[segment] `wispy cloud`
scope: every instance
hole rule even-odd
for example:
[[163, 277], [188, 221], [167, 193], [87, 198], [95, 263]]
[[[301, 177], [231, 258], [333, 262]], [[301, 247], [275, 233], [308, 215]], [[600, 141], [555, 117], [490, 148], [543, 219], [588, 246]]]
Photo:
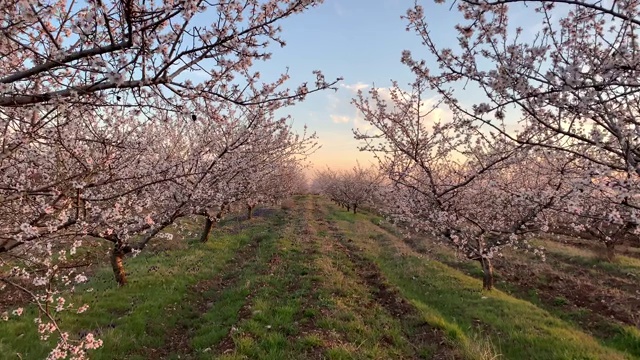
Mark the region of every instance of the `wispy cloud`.
[[356, 92], [360, 90], [362, 90], [369, 87], [369, 84], [367, 84], [360, 82], [358, 82], [354, 84], [340, 84], [340, 86], [346, 89], [355, 93]]
[[[452, 114], [446, 106], [438, 104], [438, 97], [435, 97], [422, 99], [418, 108], [418, 112], [421, 119], [421, 123], [425, 126], [430, 129], [437, 123], [446, 123], [451, 120]], [[395, 106], [393, 100], [394, 94], [397, 98], [404, 99], [410, 99], [410, 93], [403, 89], [397, 89], [385, 87], [376, 88], [376, 89], [381, 100], [387, 104], [387, 111], [395, 111]], [[353, 119], [354, 128], [362, 131], [378, 133], [369, 122], [366, 121], [361, 113], [358, 111]]]
[[341, 115], [332, 115], [334, 114], [330, 115], [331, 120], [335, 123], [347, 123], [351, 121], [350, 117]]
[[353, 120], [354, 128], [355, 129], [361, 132], [370, 133], [378, 133], [380, 132], [376, 130], [378, 129], [374, 129], [373, 125], [365, 120], [364, 117], [361, 112], [357, 111], [357, 112]]
[[340, 3], [336, 1], [333, 3], [333, 7], [336, 14], [340, 17], [346, 16], [345, 15], [345, 11], [343, 7], [339, 4]]

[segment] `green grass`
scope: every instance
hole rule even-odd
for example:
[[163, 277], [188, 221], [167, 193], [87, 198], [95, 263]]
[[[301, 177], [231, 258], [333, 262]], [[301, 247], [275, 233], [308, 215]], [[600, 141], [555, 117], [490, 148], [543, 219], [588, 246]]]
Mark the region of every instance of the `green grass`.
[[[592, 313], [588, 308], [575, 308], [568, 299], [560, 295], [547, 301], [542, 301], [536, 288], [528, 287], [521, 287], [517, 284], [502, 280], [499, 270], [495, 275], [497, 285], [500, 289], [513, 296], [531, 303], [547, 311], [552, 315], [571, 324], [575, 327], [593, 335], [602, 345], [616, 349], [640, 358], [640, 336], [638, 336], [638, 329], [633, 326], [613, 322], [607, 317]], [[546, 247], [548, 258], [547, 264], [567, 274], [586, 270], [594, 276], [594, 281], [609, 276], [621, 277], [630, 280], [634, 279], [640, 265], [638, 259], [620, 255], [612, 262], [603, 261], [591, 250], [551, 241], [536, 240], [533, 244]], [[478, 263], [456, 258], [451, 249], [436, 243], [422, 239], [407, 240], [412, 248], [422, 254], [427, 254], [429, 258], [438, 260], [474, 278], [481, 278], [482, 271]], [[398, 235], [398, 231], [385, 222], [374, 218], [370, 221], [387, 232], [384, 234], [369, 234], [370, 238], [384, 240], [387, 233]], [[524, 254], [511, 251], [506, 251], [507, 258], [516, 257], [522, 262], [532, 261], [531, 257]], [[536, 282], [541, 285], [547, 284], [550, 280], [546, 278], [544, 274], [538, 274]]]
[[[368, 233], [385, 231], [367, 222], [356, 223], [340, 221], [339, 225], [364, 251], [370, 260], [377, 263], [389, 280], [400, 288], [401, 293], [419, 309], [429, 323], [442, 329], [464, 352], [468, 358], [478, 358], [479, 350], [474, 345], [478, 336], [490, 342], [499, 354], [508, 359], [613, 359], [634, 358], [601, 343], [595, 338], [530, 302], [518, 299], [500, 291], [482, 292], [479, 278], [469, 276], [440, 262], [426, 259], [389, 233], [375, 241]], [[330, 206], [330, 212], [335, 213], [340, 211]], [[639, 340], [634, 334], [629, 334], [632, 340]]]
[[591, 250], [578, 248], [574, 246], [568, 245], [553, 241], [545, 240], [538, 240], [533, 243], [539, 246], [543, 246], [551, 256], [568, 263], [581, 266], [585, 268], [594, 269], [617, 276], [640, 280], [640, 259], [623, 255], [617, 254], [612, 262], [604, 260]]
[[360, 280], [354, 264], [345, 252], [332, 246], [324, 248], [327, 256], [316, 260], [316, 267], [323, 278], [318, 297], [323, 298], [324, 314], [318, 321], [317, 325], [327, 333], [337, 332], [337, 338], [343, 342], [343, 346], [334, 346], [328, 353], [328, 357], [332, 359], [369, 359], [374, 358], [385, 359], [411, 357], [414, 352], [405, 336], [411, 324], [404, 323], [399, 319], [395, 318], [385, 311], [372, 297], [372, 290]]
[[[357, 276], [346, 254], [330, 245], [328, 229], [321, 229], [311, 223], [313, 219], [308, 198], [298, 198], [299, 206], [305, 207], [292, 212], [289, 223], [275, 242], [276, 249], [270, 262], [278, 264], [259, 276], [256, 287], [251, 293], [244, 312], [247, 316], [236, 323], [236, 330], [232, 335], [234, 347], [229, 353], [222, 355], [222, 359], [304, 359], [316, 357], [335, 359], [405, 358], [412, 356], [413, 351], [403, 335], [401, 322], [385, 313], [380, 307], [370, 306], [369, 289], [358, 282]], [[386, 336], [392, 340], [392, 345], [382, 346], [380, 340]]]
[[[304, 298], [311, 288], [308, 269], [300, 259], [301, 251], [299, 244], [295, 240], [295, 235], [291, 226], [287, 225], [277, 238], [271, 243], [272, 251], [269, 257], [263, 259], [265, 266], [256, 273], [247, 272], [239, 283], [249, 284], [253, 276], [253, 286], [245, 299], [244, 308], [245, 317], [238, 320], [235, 325], [235, 329], [231, 334], [232, 341], [235, 346], [234, 351], [221, 357], [231, 359], [248, 358], [274, 359], [289, 358], [294, 354], [299, 353], [313, 344], [305, 338], [298, 339], [291, 341], [299, 332], [300, 321], [304, 318], [302, 314]], [[206, 328], [208, 324], [203, 324], [202, 328]]]
[[[177, 327], [194, 313], [191, 302], [195, 295], [189, 289], [198, 282], [218, 275], [233, 259], [235, 253], [250, 242], [254, 233], [269, 231], [266, 223], [232, 236], [219, 231], [214, 231], [208, 243], [193, 242], [185, 249], [157, 253], [144, 252], [134, 258], [128, 258], [125, 263], [129, 284], [119, 289], [108, 266], [100, 267], [89, 282], [77, 288], [77, 293], [70, 296], [74, 304], [89, 304], [89, 310], [81, 315], [64, 312], [59, 313], [59, 324], [73, 335], [91, 331], [104, 341], [103, 347], [91, 353], [91, 359], [144, 359], [149, 357], [147, 350], [163, 347], [165, 340], [165, 335], [169, 330]], [[43, 359], [53, 344], [39, 341], [35, 326], [29, 320], [35, 312], [34, 307], [28, 307], [26, 316], [3, 323], [0, 329], [0, 354], [19, 354], [24, 359]], [[198, 319], [191, 319], [190, 325], [197, 323]]]
[[355, 222], [357, 217], [362, 215], [360, 214], [354, 214], [343, 209], [340, 209], [340, 210], [332, 212], [329, 216], [330, 221], [331, 220], [342, 221], [346, 221], [351, 223]]
[[[640, 330], [607, 322], [598, 323], [607, 338], [597, 338], [584, 332], [578, 325], [593, 315], [583, 309], [567, 311], [567, 299], [560, 296], [543, 305], [534, 288], [519, 298], [498, 290], [483, 293], [477, 263], [459, 261], [453, 253], [441, 247], [419, 242], [428, 256], [407, 245], [387, 223], [371, 213], [349, 213], [316, 196], [296, 196], [296, 206], [286, 211], [279, 209], [268, 216], [246, 221], [232, 219], [221, 223], [204, 245], [196, 241], [199, 222], [187, 218], [181, 226], [169, 229], [180, 239], [177, 243], [158, 243], [137, 257], [125, 260], [130, 284], [118, 289], [107, 265], [98, 268], [88, 284], [81, 285], [71, 297], [73, 304], [90, 304], [90, 310], [82, 315], [59, 313], [60, 324], [74, 336], [84, 332], [95, 332], [104, 342], [104, 347], [90, 354], [92, 359], [413, 359], [417, 358], [512, 359], [632, 359], [640, 357]], [[0, 325], [0, 358], [40, 359], [45, 357], [51, 345], [39, 341], [30, 315]], [[399, 315], [394, 311], [407, 306], [411, 309]], [[28, 306], [27, 311], [32, 316], [36, 309]]]

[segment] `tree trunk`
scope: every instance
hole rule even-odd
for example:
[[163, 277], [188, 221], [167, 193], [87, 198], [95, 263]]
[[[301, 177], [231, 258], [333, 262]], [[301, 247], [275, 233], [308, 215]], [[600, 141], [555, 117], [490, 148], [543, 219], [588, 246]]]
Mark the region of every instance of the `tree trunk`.
[[252, 219], [253, 206], [247, 205], [247, 215], [248, 219]]
[[345, 205], [346, 208], [348, 212], [352, 209], [351, 208], [349, 205]]
[[605, 256], [607, 261], [613, 261], [615, 258], [615, 243], [613, 242], [605, 242], [606, 250]]
[[483, 271], [483, 289], [486, 290], [492, 290], [494, 282], [493, 271], [493, 267], [490, 259], [486, 258], [481, 258], [480, 262], [481, 262], [482, 267]]
[[355, 203], [353, 206], [353, 213], [356, 214], [357, 210], [357, 206]]
[[127, 284], [126, 274], [124, 268], [123, 263], [123, 259], [126, 253], [123, 251], [122, 244], [116, 243], [112, 251], [111, 258], [111, 263], [114, 274], [115, 279], [119, 286], [123, 286]]
[[213, 223], [209, 216], [206, 216], [203, 232], [201, 234], [199, 241], [203, 243], [207, 242], [208, 240], [208, 236], [212, 227]]

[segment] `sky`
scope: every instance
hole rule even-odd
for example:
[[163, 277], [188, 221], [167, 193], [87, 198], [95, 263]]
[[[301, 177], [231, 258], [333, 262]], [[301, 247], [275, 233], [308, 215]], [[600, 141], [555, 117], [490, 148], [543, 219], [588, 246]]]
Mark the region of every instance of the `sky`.
[[[328, 80], [343, 77], [336, 92], [330, 90], [309, 95], [307, 101], [280, 111], [279, 115], [291, 115], [294, 120], [294, 128], [300, 131], [305, 123], [310, 131], [315, 131], [322, 147], [310, 157], [312, 166], [307, 175], [313, 176], [314, 170], [329, 167], [336, 169], [347, 169], [355, 165], [357, 160], [363, 167], [373, 163], [373, 157], [369, 154], [358, 151], [359, 142], [354, 139], [352, 129], [367, 126], [350, 102], [359, 88], [365, 91], [372, 86], [389, 87], [393, 78], [403, 86], [413, 81], [413, 76], [407, 67], [400, 62], [402, 50], [411, 50], [414, 55], [427, 57], [426, 50], [415, 33], [406, 31], [406, 20], [400, 19], [413, 4], [414, 0], [325, 0], [324, 4], [280, 22], [283, 29], [282, 37], [288, 44], [283, 48], [272, 48], [273, 56], [268, 62], [257, 67], [265, 76], [272, 72], [275, 76], [288, 67], [291, 78], [289, 85], [293, 89], [300, 83], [308, 80], [311, 85], [314, 79], [311, 71], [321, 69]], [[436, 41], [441, 45], [455, 47], [457, 37], [452, 27], [461, 20], [456, 10], [449, 11], [449, 5], [437, 5], [431, 0], [421, 1]], [[520, 16], [519, 25], [528, 19], [524, 16]], [[477, 94], [469, 94], [470, 98], [475, 98]], [[532, 29], [536, 24], [528, 24]]]

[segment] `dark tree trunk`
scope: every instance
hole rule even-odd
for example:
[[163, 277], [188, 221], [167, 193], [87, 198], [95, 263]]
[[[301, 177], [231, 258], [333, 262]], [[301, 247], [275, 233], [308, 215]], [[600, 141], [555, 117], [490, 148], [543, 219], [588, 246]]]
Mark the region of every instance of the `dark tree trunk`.
[[127, 284], [127, 280], [125, 270], [124, 271], [123, 259], [125, 255], [125, 252], [121, 243], [116, 243], [112, 251], [111, 258], [111, 263], [115, 279], [119, 286], [123, 286]]
[[252, 219], [252, 215], [254, 206], [247, 205], [247, 215], [248, 219]]
[[486, 258], [481, 258], [480, 261], [482, 266], [483, 272], [483, 289], [486, 290], [492, 290], [494, 284], [493, 267], [490, 259]]
[[208, 241], [208, 236], [213, 225], [213, 222], [208, 215], [207, 217], [206, 215], [204, 227], [199, 240], [200, 242], [204, 243]]
[[606, 250], [605, 256], [607, 261], [613, 261], [615, 258], [615, 243], [613, 242], [605, 242]]
[[356, 214], [357, 212], [357, 206], [355, 203], [353, 206], [353, 213]]
[[348, 212], [349, 210], [350, 212], [351, 208], [349, 205], [345, 205], [345, 206]]

